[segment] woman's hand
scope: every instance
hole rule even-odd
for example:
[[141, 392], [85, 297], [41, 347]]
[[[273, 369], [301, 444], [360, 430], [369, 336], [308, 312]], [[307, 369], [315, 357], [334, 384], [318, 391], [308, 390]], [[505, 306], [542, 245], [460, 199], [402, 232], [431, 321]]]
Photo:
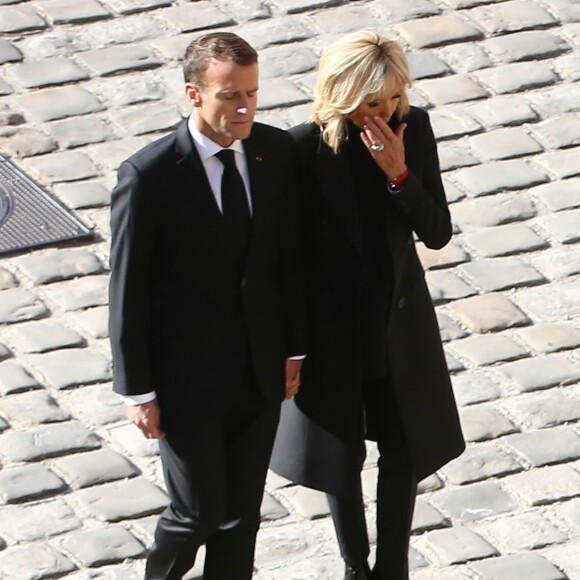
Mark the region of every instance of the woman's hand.
[[388, 179], [393, 179], [401, 175], [407, 171], [407, 167], [405, 163], [405, 150], [403, 138], [404, 133], [407, 123], [401, 123], [394, 132], [382, 118], [377, 116], [372, 118], [364, 116], [365, 124], [361, 133], [361, 138], [375, 161], [386, 175]]

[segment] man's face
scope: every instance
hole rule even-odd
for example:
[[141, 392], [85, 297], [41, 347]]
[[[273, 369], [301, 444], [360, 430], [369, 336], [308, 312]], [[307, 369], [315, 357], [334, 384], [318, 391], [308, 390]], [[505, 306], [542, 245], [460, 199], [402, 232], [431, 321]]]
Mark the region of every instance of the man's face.
[[212, 59], [209, 66], [205, 72], [205, 82], [203, 88], [199, 88], [190, 83], [186, 83], [185, 88], [187, 98], [194, 108], [194, 118], [196, 126], [203, 134], [223, 147], [229, 147], [234, 140], [244, 139], [249, 136], [252, 126], [257, 104], [258, 80], [258, 64], [240, 65], [228, 60]]

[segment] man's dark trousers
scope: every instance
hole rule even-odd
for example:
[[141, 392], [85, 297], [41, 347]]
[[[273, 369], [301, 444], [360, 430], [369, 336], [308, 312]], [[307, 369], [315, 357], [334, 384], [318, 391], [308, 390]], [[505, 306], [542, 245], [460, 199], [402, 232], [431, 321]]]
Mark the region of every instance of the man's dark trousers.
[[279, 417], [280, 403], [266, 403], [253, 385], [245, 387], [239, 397], [222, 417], [198, 421], [192, 420], [184, 435], [169, 428], [166, 439], [160, 440], [160, 450], [166, 483], [171, 502], [159, 519], [155, 534], [155, 542], [148, 557], [145, 580], [179, 580], [193, 566], [198, 548], [205, 543], [206, 550], [203, 580], [249, 580], [252, 576], [256, 533], [260, 522], [260, 508], [266, 474]]

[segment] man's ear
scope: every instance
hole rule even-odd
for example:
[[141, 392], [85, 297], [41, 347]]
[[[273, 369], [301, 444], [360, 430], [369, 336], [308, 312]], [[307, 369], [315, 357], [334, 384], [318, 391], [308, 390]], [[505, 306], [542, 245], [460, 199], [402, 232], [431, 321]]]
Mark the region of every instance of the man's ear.
[[188, 101], [193, 107], [197, 107], [201, 106], [202, 100], [201, 92], [199, 88], [191, 83], [185, 83], [185, 94]]

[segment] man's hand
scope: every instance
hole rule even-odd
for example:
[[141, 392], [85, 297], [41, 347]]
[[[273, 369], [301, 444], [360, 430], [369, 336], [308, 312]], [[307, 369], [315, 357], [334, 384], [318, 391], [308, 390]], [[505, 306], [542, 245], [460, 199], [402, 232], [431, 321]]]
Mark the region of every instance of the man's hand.
[[285, 399], [289, 399], [293, 397], [298, 391], [300, 384], [300, 374], [303, 360], [299, 360], [287, 359], [286, 364], [286, 392]]
[[131, 421], [141, 430], [145, 437], [151, 439], [164, 438], [165, 434], [160, 428], [160, 412], [158, 403], [156, 399], [140, 405], [131, 405], [126, 407], [126, 416]]

